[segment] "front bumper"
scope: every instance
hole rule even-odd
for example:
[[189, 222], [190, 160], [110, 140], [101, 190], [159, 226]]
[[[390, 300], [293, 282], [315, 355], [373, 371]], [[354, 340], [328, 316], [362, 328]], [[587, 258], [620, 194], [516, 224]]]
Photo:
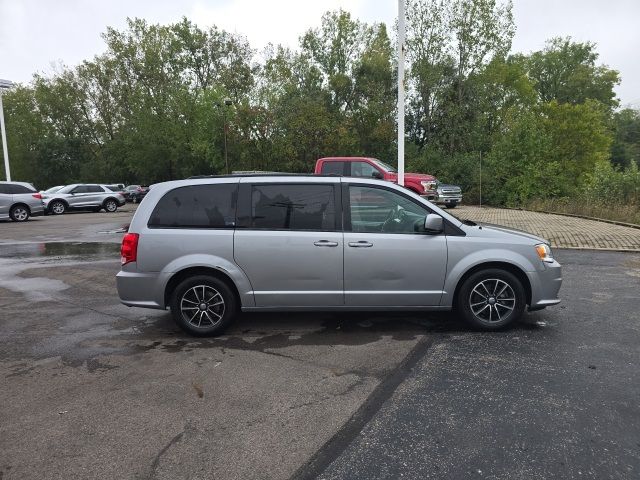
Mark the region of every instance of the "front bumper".
[[531, 288], [531, 300], [529, 310], [537, 310], [560, 303], [559, 292], [562, 282], [562, 269], [560, 264], [555, 260], [551, 263], [544, 263], [543, 268], [535, 272], [527, 272]]
[[424, 193], [419, 195], [426, 200], [433, 202], [434, 202], [437, 200], [438, 196], [436, 193]]
[[437, 202], [437, 203], [442, 204], [450, 204], [454, 203], [456, 204], [461, 202], [462, 200], [462, 195], [448, 195], [450, 196], [442, 195], [438, 195]]

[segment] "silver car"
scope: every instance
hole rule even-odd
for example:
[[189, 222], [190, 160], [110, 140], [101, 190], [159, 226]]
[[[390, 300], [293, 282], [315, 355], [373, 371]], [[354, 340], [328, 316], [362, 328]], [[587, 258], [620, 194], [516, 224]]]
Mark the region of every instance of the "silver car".
[[41, 194], [34, 188], [32, 184], [24, 182], [8, 182], [2, 181], [0, 184], [0, 220], [10, 219], [17, 222], [22, 222], [28, 220], [30, 216], [38, 216], [44, 214], [44, 208]]
[[115, 212], [119, 206], [125, 205], [125, 198], [120, 194], [112, 191], [104, 185], [94, 184], [73, 184], [64, 187], [52, 193], [47, 193], [43, 195], [43, 199], [47, 212], [57, 215], [62, 214], [71, 209], [88, 210], [99, 211], [103, 209], [107, 212]]
[[534, 235], [493, 226], [464, 223], [410, 191], [389, 182], [360, 178], [285, 175], [229, 176], [168, 182], [154, 185], [136, 212], [121, 247], [122, 267], [117, 276], [118, 293], [124, 305], [160, 309], [170, 308], [177, 325], [193, 335], [221, 334], [239, 311], [307, 310], [454, 310], [475, 327], [490, 330], [502, 328], [519, 318], [527, 306], [534, 311], [560, 302], [558, 295], [562, 279], [561, 268], [546, 241]]

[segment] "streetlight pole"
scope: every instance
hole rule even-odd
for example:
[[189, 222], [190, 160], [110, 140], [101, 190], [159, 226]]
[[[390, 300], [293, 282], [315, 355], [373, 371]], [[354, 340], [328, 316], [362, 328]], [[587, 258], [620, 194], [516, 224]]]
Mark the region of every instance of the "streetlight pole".
[[398, 0], [398, 81], [397, 104], [397, 133], [398, 155], [398, 184], [404, 187], [404, 172], [405, 168], [404, 161], [404, 117], [405, 101], [404, 72], [405, 54], [404, 50], [405, 44], [405, 15], [404, 0]]
[[6, 177], [7, 181], [11, 181], [10, 167], [9, 163], [8, 150], [6, 135], [5, 122], [4, 117], [2, 97], [2, 90], [10, 88], [13, 86], [13, 83], [7, 80], [0, 79], [0, 130], [2, 141], [3, 150], [4, 162]]

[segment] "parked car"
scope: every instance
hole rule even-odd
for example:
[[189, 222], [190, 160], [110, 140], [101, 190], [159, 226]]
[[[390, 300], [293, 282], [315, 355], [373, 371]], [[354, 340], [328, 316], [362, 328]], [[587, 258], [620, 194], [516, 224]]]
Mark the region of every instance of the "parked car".
[[139, 203], [146, 195], [149, 191], [149, 187], [140, 185], [130, 185], [125, 188], [126, 195], [126, 199], [134, 203]]
[[[325, 157], [316, 161], [315, 172], [316, 175], [338, 175], [380, 179], [392, 182], [397, 184], [397, 170], [391, 166], [375, 158], [361, 157]], [[422, 196], [428, 200], [436, 200], [437, 196], [436, 185], [436, 178], [427, 174], [409, 173], [405, 172], [404, 177], [404, 186], [408, 189]]]
[[169, 306], [176, 324], [193, 335], [221, 334], [239, 311], [305, 310], [455, 310], [475, 327], [491, 330], [502, 328], [518, 319], [526, 307], [535, 310], [559, 303], [558, 293], [562, 278], [560, 265], [555, 261], [548, 243], [537, 236], [504, 228], [462, 222], [415, 193], [386, 181], [332, 176], [262, 175], [258, 176], [234, 176], [166, 182], [154, 186], [136, 212], [121, 245], [121, 270], [117, 275], [117, 288], [122, 303], [129, 306], [163, 309]]
[[448, 208], [454, 208], [461, 202], [462, 198], [462, 192], [460, 187], [455, 185], [442, 184], [438, 180], [437, 185], [437, 197], [435, 203], [444, 205]]
[[123, 206], [126, 203], [124, 197], [118, 193], [112, 191], [104, 185], [94, 184], [73, 184], [64, 187], [53, 194], [49, 194], [43, 195], [43, 201], [48, 212], [55, 215], [59, 215], [70, 209], [99, 211], [103, 209], [107, 212], [115, 212], [119, 206]]
[[32, 216], [39, 216], [44, 214], [44, 208], [41, 194], [34, 188], [32, 184], [24, 182], [12, 182], [0, 181], [0, 220], [9, 219], [18, 222], [23, 222], [27, 220]]

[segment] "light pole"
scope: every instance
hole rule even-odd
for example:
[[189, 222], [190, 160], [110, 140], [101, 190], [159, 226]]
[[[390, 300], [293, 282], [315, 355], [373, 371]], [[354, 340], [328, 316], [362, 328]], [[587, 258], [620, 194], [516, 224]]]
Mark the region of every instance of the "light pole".
[[404, 0], [398, 0], [398, 85], [397, 106], [398, 116], [397, 120], [398, 166], [398, 184], [404, 187], [404, 172], [405, 168], [404, 161], [404, 120], [405, 98], [404, 76], [405, 36], [405, 11]]
[[226, 117], [226, 107], [231, 106], [233, 103], [231, 99], [225, 98], [223, 104], [218, 102], [217, 101], [215, 105], [222, 108], [223, 119], [224, 139], [224, 156], [226, 173], [228, 174], [230, 173], [229, 168], [228, 158], [227, 143], [227, 131], [228, 129]]
[[4, 116], [2, 98], [2, 90], [12, 88], [13, 84], [11, 81], [0, 79], [0, 129], [2, 141], [4, 161], [6, 177], [7, 181], [11, 181], [7, 142], [6, 135]]

